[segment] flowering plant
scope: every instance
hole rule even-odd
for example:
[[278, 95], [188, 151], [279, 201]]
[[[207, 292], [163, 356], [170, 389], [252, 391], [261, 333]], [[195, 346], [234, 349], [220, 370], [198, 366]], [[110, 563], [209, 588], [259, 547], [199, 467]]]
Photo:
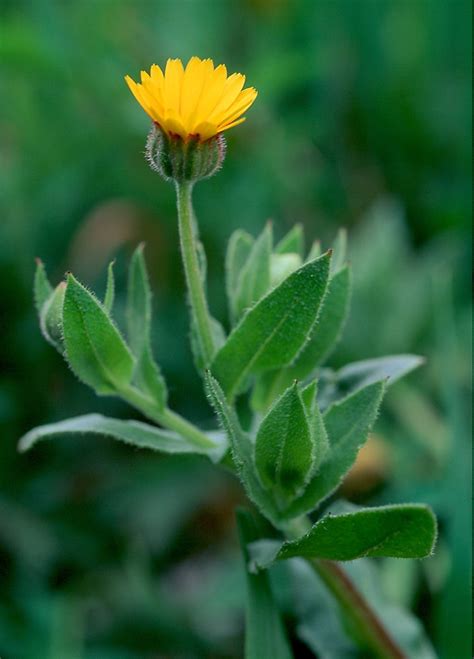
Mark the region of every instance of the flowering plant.
[[[345, 625], [336, 632], [344, 642], [380, 657], [418, 656], [411, 652], [423, 634], [418, 627], [383, 612], [385, 604], [372, 602], [339, 562], [374, 557], [422, 558], [431, 555], [436, 537], [436, 521], [429, 507], [417, 504], [401, 504], [363, 509], [338, 500], [326, 506], [353, 464], [377, 416], [386, 388], [423, 362], [417, 355], [400, 355], [349, 364], [336, 371], [323, 367], [341, 335], [349, 309], [351, 282], [344, 232], [340, 232], [332, 248], [322, 254], [317, 242], [305, 253], [303, 231], [297, 225], [275, 245], [270, 224], [255, 238], [240, 229], [230, 237], [225, 264], [230, 329], [228, 333], [211, 314], [206, 291], [206, 260], [192, 206], [193, 185], [219, 170], [225, 155], [224, 131], [239, 124], [258, 94], [253, 88], [244, 89], [245, 78], [240, 74], [227, 75], [226, 67], [193, 57], [184, 68], [180, 60], [168, 60], [164, 74], [156, 64], [141, 74], [141, 84], [125, 78], [133, 94], [153, 121], [146, 148], [148, 163], [165, 178], [174, 182], [177, 195], [180, 244], [189, 297], [191, 346], [206, 394], [219, 423], [214, 430], [204, 431], [169, 408], [165, 379], [153, 354], [150, 338], [152, 313], [151, 294], [142, 244], [132, 256], [128, 278], [126, 340], [114, 320], [114, 268], [109, 265], [106, 294], [102, 302], [71, 274], [53, 290], [42, 263], [38, 261], [35, 278], [35, 299], [42, 334], [63, 356], [75, 375], [98, 394], [118, 396], [141, 412], [149, 422], [127, 421], [89, 414], [33, 429], [22, 438], [19, 446], [24, 451], [41, 439], [76, 433], [105, 435], [138, 447], [167, 453], [198, 453], [236, 473], [255, 508], [254, 513], [239, 511], [237, 517], [247, 580], [247, 658], [292, 657], [267, 572], [274, 563], [297, 558], [291, 565], [310, 567], [334, 597]], [[236, 401], [247, 409], [245, 424], [237, 412]], [[317, 624], [313, 634], [324, 633]]]

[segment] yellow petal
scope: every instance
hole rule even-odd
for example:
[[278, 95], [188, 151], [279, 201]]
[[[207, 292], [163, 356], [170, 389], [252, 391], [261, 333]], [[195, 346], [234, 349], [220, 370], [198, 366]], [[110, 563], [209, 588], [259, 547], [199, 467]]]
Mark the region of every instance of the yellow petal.
[[162, 125], [168, 132], [181, 137], [185, 140], [189, 136], [178, 114], [171, 111], [168, 111]]
[[237, 73], [232, 75], [226, 80], [222, 95], [215, 107], [211, 112], [209, 118], [210, 121], [215, 121], [220, 122], [221, 116], [235, 100], [240, 92], [245, 82], [245, 76]]
[[208, 121], [204, 121], [198, 124], [197, 124], [194, 130], [193, 135], [199, 135], [200, 140], [204, 141], [217, 134], [218, 130], [216, 124]]
[[182, 87], [180, 109], [180, 114], [185, 127], [190, 131], [191, 127], [190, 118], [195, 110], [210, 71], [213, 71], [213, 65], [211, 60], [207, 60], [203, 61], [196, 57], [192, 57], [189, 61], [184, 72]]
[[219, 132], [222, 132], [239, 124], [243, 123], [246, 119], [247, 118], [243, 117], [226, 125], [222, 126], [219, 127]]
[[145, 111], [153, 120], [158, 120], [158, 116], [153, 107], [153, 103], [144, 95], [142, 86], [133, 81], [129, 75], [125, 77], [126, 82], [130, 89], [132, 93], [136, 99]]
[[[227, 76], [227, 71], [225, 65], [219, 65], [210, 75], [207, 86], [201, 95], [194, 114], [193, 118], [195, 126], [208, 118], [210, 113], [214, 108], [222, 96], [225, 83]], [[193, 126], [193, 132], [195, 130]]]
[[234, 121], [248, 109], [253, 103], [258, 95], [254, 88], [248, 88], [241, 92], [236, 100], [222, 117], [219, 122], [219, 125], [226, 125]]
[[172, 109], [175, 113], [179, 113], [180, 105], [181, 88], [184, 71], [181, 60], [177, 59], [168, 59], [165, 70], [164, 89], [164, 94], [163, 99], [166, 112], [167, 111]]

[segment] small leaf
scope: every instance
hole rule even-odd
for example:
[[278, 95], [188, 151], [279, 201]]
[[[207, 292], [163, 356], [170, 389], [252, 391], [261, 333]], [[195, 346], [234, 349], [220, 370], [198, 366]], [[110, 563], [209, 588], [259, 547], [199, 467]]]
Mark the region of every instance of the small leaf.
[[432, 554], [437, 534], [436, 520], [430, 508], [419, 504], [402, 504], [363, 509], [340, 515], [326, 515], [315, 524], [308, 533], [296, 540], [284, 542], [275, 554], [276, 546], [267, 544], [254, 546], [252, 557], [255, 565], [266, 567], [276, 560], [281, 560], [296, 557], [313, 558], [343, 561], [353, 560], [364, 557], [424, 558]]
[[250, 513], [239, 509], [237, 513], [237, 522], [241, 547], [245, 565], [246, 589], [245, 659], [292, 659], [292, 654], [273, 593], [268, 575], [264, 572], [257, 574], [251, 574], [247, 568], [249, 558], [247, 545], [258, 538], [258, 534], [255, 523]]
[[302, 263], [301, 257], [296, 253], [288, 253], [286, 254], [275, 254], [271, 255], [270, 264], [270, 286], [274, 287], [281, 283], [285, 279], [294, 271], [301, 267]]
[[262, 297], [266, 293], [270, 286], [270, 261], [272, 250], [272, 227], [269, 222], [253, 245], [246, 261], [242, 268], [237, 280], [237, 290], [234, 296], [233, 315], [234, 321], [238, 319], [245, 310], [249, 308]]
[[37, 427], [24, 435], [19, 444], [19, 450], [23, 452], [28, 450], [39, 441], [65, 435], [98, 435], [110, 437], [136, 447], [150, 449], [167, 453], [205, 453], [214, 461], [218, 463], [226, 449], [226, 442], [216, 433], [212, 433], [212, 439], [216, 444], [215, 448], [205, 449], [198, 448], [176, 433], [171, 431], [161, 429], [148, 424], [136, 421], [127, 421], [106, 417], [99, 414], [89, 414]]
[[73, 371], [79, 379], [93, 388], [99, 394], [109, 394], [116, 393], [130, 384], [134, 366], [134, 360], [120, 334], [101, 303], [70, 274], [68, 277], [63, 309], [63, 329], [66, 358]]
[[295, 224], [292, 228], [276, 246], [274, 252], [280, 255], [292, 253], [297, 253], [302, 259], [304, 252], [304, 237], [303, 226], [300, 224]]
[[401, 354], [399, 355], [387, 356], [351, 363], [337, 371], [336, 376], [337, 382], [343, 389], [353, 391], [353, 390], [383, 379], [388, 379], [388, 384], [392, 384], [420, 366], [425, 362], [424, 358], [413, 354]]
[[136, 364], [133, 376], [133, 381], [138, 387], [152, 398], [158, 405], [159, 409], [164, 409], [167, 398], [166, 385], [159, 368], [153, 358], [150, 342], [151, 314], [151, 292], [143, 253], [144, 245], [140, 244], [135, 251], [130, 262], [127, 296], [127, 313], [128, 335], [132, 351], [136, 358]]
[[114, 302], [115, 294], [115, 281], [113, 269], [115, 261], [111, 261], [108, 267], [107, 276], [106, 290], [104, 300], [104, 306], [108, 313], [110, 314], [112, 310]]
[[304, 491], [298, 498], [294, 500], [282, 514], [286, 518], [292, 518], [310, 512], [323, 500], [336, 490], [340, 483], [355, 461], [359, 450], [366, 440], [370, 429], [375, 421], [384, 391], [384, 382], [377, 382], [362, 389], [330, 407], [323, 416], [324, 424], [329, 441], [329, 449], [316, 474], [311, 478]]
[[331, 262], [331, 272], [334, 274], [338, 272], [343, 267], [346, 260], [347, 250], [347, 232], [345, 228], [340, 228], [333, 244], [333, 258]]
[[256, 474], [253, 462], [253, 446], [248, 435], [242, 430], [235, 411], [228, 404], [220, 386], [210, 372], [205, 371], [205, 386], [207, 397], [219, 420], [221, 426], [227, 435], [231, 450], [233, 459], [240, 477], [249, 497], [257, 506], [262, 513], [275, 525], [278, 519], [278, 515], [271, 497], [261, 486]]
[[53, 288], [48, 280], [43, 262], [39, 259], [36, 259], [36, 267], [34, 279], [34, 297], [36, 309], [39, 316], [43, 307], [43, 306], [53, 293]]
[[315, 448], [312, 435], [309, 427], [304, 404], [296, 382], [276, 402], [262, 422], [258, 431], [255, 444], [255, 464], [261, 481], [264, 487], [270, 490], [276, 490], [276, 494], [286, 498], [294, 496], [302, 487], [309, 477], [315, 460]]
[[51, 345], [57, 349], [60, 354], [64, 354], [62, 323], [63, 308], [66, 286], [66, 282], [60, 282], [43, 305], [39, 315], [40, 328], [44, 337]]
[[317, 258], [321, 255], [321, 244], [319, 240], [317, 240], [313, 242], [305, 262], [309, 262]]
[[290, 276], [245, 314], [215, 358], [212, 367], [213, 372], [221, 384], [228, 397], [233, 398], [245, 382], [248, 375], [278, 368], [291, 362], [303, 347], [309, 336], [316, 319], [326, 288], [329, 271], [330, 253], [305, 265]]
[[248, 233], [239, 229], [232, 234], [228, 244], [225, 263], [226, 281], [226, 288], [230, 317], [233, 323], [236, 317], [235, 304], [235, 299], [237, 292], [238, 282], [239, 276], [244, 265], [248, 258], [254, 242], [253, 237]]

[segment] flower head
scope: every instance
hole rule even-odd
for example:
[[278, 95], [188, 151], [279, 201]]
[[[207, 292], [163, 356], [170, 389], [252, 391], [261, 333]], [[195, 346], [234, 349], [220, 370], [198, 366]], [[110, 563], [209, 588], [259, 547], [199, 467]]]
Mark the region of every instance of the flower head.
[[253, 103], [258, 93], [253, 87], [243, 89], [246, 77], [238, 72], [228, 76], [226, 66], [221, 64], [215, 67], [211, 59], [202, 60], [197, 57], [192, 57], [184, 68], [180, 59], [168, 59], [164, 73], [158, 65], [153, 64], [149, 73], [141, 71], [141, 85], [126, 75], [125, 80], [136, 99], [154, 122], [169, 136], [178, 136], [186, 141], [191, 137], [203, 142], [246, 120], [242, 115]]

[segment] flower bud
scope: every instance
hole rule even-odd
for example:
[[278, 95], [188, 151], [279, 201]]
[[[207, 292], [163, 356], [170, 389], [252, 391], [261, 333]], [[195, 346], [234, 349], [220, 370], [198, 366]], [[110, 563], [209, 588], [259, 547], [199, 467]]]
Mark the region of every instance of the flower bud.
[[221, 168], [225, 155], [225, 149], [226, 145], [224, 136], [220, 133], [202, 142], [198, 136], [191, 136], [185, 140], [178, 135], [171, 135], [161, 129], [158, 125], [154, 124], [148, 136], [146, 147], [146, 157], [152, 169], [157, 172], [166, 180], [173, 180], [179, 182], [188, 181], [192, 182], [212, 176]]

